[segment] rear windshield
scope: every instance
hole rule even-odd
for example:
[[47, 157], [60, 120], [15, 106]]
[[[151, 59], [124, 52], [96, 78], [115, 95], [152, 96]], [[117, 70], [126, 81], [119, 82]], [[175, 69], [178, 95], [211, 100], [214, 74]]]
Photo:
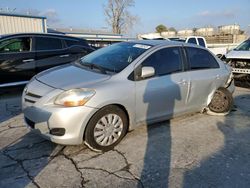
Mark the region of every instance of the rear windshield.
[[121, 71], [131, 63], [138, 57], [152, 46], [141, 44], [132, 43], [128, 42], [124, 42], [124, 43], [113, 44], [113, 45], [99, 49], [92, 53], [86, 56], [81, 59], [81, 63], [82, 65], [86, 64], [87, 65], [92, 64], [96, 66], [100, 67], [106, 71], [109, 71], [117, 73]]

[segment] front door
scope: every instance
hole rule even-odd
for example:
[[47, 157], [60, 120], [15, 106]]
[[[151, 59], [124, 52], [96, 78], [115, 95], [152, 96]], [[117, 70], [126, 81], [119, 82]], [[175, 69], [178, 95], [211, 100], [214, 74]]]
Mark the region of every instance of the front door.
[[157, 51], [152, 54], [144, 60], [138, 68], [149, 66], [155, 68], [155, 75], [150, 78], [137, 80], [135, 84], [136, 90], [136, 118], [138, 123], [146, 121], [148, 123], [156, 121], [162, 119], [167, 119], [172, 117], [176, 114], [178, 114], [186, 111], [185, 103], [188, 89], [189, 80], [186, 72], [183, 72], [183, 66], [180, 53], [180, 49], [177, 47], [170, 47], [168, 48], [164, 48]]

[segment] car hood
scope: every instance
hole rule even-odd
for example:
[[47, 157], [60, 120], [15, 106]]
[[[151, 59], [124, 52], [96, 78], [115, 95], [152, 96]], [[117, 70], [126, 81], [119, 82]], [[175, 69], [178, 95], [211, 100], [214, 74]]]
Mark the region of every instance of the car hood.
[[226, 53], [226, 58], [229, 59], [250, 59], [250, 51], [241, 51], [234, 50], [230, 51], [227, 55]]
[[72, 89], [74, 88], [93, 87], [93, 83], [94, 84], [107, 80], [112, 76], [89, 71], [75, 65], [71, 64], [72, 65], [61, 66], [50, 69], [43, 72], [37, 75], [36, 74], [36, 79], [41, 82], [52, 87], [61, 89], [66, 90]]

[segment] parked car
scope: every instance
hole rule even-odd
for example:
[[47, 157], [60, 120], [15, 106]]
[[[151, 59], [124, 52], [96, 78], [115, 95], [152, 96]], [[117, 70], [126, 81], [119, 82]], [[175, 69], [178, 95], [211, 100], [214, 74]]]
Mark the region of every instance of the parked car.
[[21, 34], [5, 35], [0, 38], [0, 87], [13, 86], [24, 84], [26, 84], [35, 74], [51, 67], [71, 62], [93, 51], [93, 49], [88, 45], [84, 39], [66, 36], [62, 35], [48, 34], [25, 33]]
[[217, 114], [225, 114], [229, 112], [233, 103], [232, 94], [234, 87], [230, 68], [204, 48], [196, 45], [160, 40], [142, 40], [139, 41], [119, 43], [98, 50], [86, 56], [73, 64], [58, 67], [45, 71], [35, 76], [24, 89], [22, 100], [22, 105], [25, 121], [29, 127], [53, 142], [68, 145], [80, 144], [84, 141], [92, 150], [106, 151], [111, 149], [118, 144], [128, 131], [141, 124], [148, 124], [172, 118], [187, 113], [205, 110]]
[[234, 49], [230, 51], [225, 55], [225, 59], [224, 59], [233, 69], [234, 78], [241, 82], [243, 84], [249, 87], [250, 87], [250, 39], [248, 39], [243, 42]]

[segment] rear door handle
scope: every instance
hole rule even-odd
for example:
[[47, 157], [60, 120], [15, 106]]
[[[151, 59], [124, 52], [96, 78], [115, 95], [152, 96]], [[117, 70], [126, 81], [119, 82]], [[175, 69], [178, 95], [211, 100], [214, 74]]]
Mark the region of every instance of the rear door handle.
[[23, 60], [24, 64], [26, 62], [31, 62], [35, 60], [33, 59], [27, 59]]
[[64, 57], [69, 57], [69, 54], [64, 54], [66, 55], [60, 55], [59, 57], [63, 58]]
[[216, 75], [216, 79], [220, 79], [220, 75]]

